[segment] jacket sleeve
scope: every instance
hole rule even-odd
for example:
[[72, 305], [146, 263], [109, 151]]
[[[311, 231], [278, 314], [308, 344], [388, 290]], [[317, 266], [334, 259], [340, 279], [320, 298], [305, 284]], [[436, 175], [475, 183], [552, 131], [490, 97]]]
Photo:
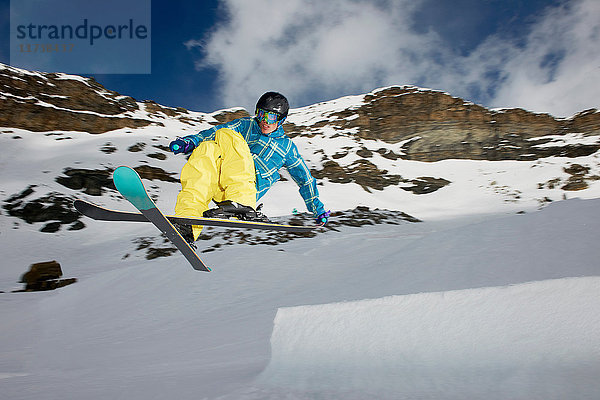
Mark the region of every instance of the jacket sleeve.
[[222, 127], [224, 127], [220, 125], [200, 132], [196, 134], [189, 135], [184, 137], [184, 139], [188, 139], [192, 141], [194, 143], [194, 147], [196, 147], [202, 142], [208, 140], [214, 140], [216, 135], [216, 131]]
[[244, 119], [237, 119], [227, 123], [215, 126], [209, 129], [201, 131], [199, 133], [186, 136], [185, 135], [185, 139], [190, 139], [194, 144], [196, 148], [201, 142], [206, 141], [215, 140], [216, 135], [216, 131], [223, 128], [228, 128], [236, 131], [241, 134], [245, 137], [245, 134], [248, 130], [248, 126], [247, 126], [249, 122]]
[[299, 187], [299, 192], [302, 197], [303, 198], [308, 210], [316, 217], [325, 212], [324, 204], [318, 199], [319, 194], [317, 188], [316, 181], [305, 162], [299, 153], [296, 146], [292, 143], [291, 148], [287, 155], [285, 162], [285, 167]]

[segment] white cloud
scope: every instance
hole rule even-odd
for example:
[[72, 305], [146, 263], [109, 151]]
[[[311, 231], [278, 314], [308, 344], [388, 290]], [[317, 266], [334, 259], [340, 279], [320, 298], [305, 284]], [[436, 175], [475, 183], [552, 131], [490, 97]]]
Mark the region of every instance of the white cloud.
[[436, 41], [434, 34], [418, 35], [408, 29], [410, 15], [415, 2], [411, 0], [394, 1], [392, 5], [383, 6], [376, 3], [341, 0], [317, 1], [290, 0], [283, 2], [260, 0], [250, 2], [230, 0], [226, 2], [229, 18], [208, 37], [203, 47], [206, 55], [200, 65], [218, 68], [221, 80], [224, 104], [242, 105], [251, 110], [257, 97], [266, 90], [278, 90], [286, 94], [295, 106], [319, 99], [327, 99], [347, 94], [364, 92], [383, 85], [413, 81], [414, 61], [424, 62], [431, 41]]
[[359, 1], [355, 0], [288, 0], [284, 2], [269, 0], [228, 0], [223, 2], [228, 15], [203, 41], [187, 41], [187, 47], [202, 46], [205, 56], [198, 65], [216, 68], [219, 72], [223, 104], [228, 106], [241, 105], [251, 111], [258, 96], [266, 90], [277, 90], [289, 96], [293, 107], [350, 94], [363, 93], [380, 86], [396, 84], [417, 84], [444, 90], [467, 99], [483, 102], [486, 106], [519, 107], [565, 116], [585, 108], [596, 107], [600, 69], [600, 2], [593, 0], [574, 1], [569, 7], [551, 9], [541, 16], [522, 43], [517, 45], [500, 36], [490, 37], [466, 55], [455, 54], [435, 32], [418, 33], [411, 29], [415, 25], [414, 13], [422, 4], [420, 0]]
[[585, 108], [600, 108], [600, 4], [597, 0], [587, 0], [573, 3], [569, 6], [551, 9], [539, 21], [528, 36], [524, 47], [509, 46], [506, 50], [510, 57], [502, 67], [507, 79], [497, 92], [493, 102], [498, 106], [518, 106], [559, 116], [569, 116]]

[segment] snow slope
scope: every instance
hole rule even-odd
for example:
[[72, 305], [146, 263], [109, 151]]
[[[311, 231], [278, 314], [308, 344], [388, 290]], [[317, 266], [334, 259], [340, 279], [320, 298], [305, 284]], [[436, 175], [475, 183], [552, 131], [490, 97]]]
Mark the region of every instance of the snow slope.
[[[3, 326], [0, 344], [0, 389], [10, 399], [117, 399], [208, 398], [249, 399], [363, 398], [370, 393], [378, 398], [434, 398], [593, 399], [600, 394], [598, 344], [599, 280], [597, 238], [599, 199], [557, 202], [538, 212], [504, 217], [484, 217], [353, 228], [274, 246], [236, 246], [203, 257], [217, 268], [209, 274], [194, 272], [177, 256], [149, 261], [127, 259], [114, 266], [109, 251], [120, 239], [106, 237], [94, 245], [83, 243], [96, 270], [78, 283], [52, 293], [5, 294], [0, 297]], [[395, 367], [386, 374], [366, 385], [363, 372], [384, 366]], [[320, 375], [300, 364], [305, 360], [309, 366], [319, 365]]]

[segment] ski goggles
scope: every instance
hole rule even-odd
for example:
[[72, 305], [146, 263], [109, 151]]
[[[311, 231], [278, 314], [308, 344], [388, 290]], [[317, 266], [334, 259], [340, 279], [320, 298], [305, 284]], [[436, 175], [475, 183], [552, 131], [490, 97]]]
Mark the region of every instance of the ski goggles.
[[268, 123], [269, 124], [273, 124], [279, 121], [283, 120], [283, 118], [281, 114], [274, 112], [267, 111], [260, 108], [256, 110], [256, 117], [258, 121], [259, 122], [264, 121]]

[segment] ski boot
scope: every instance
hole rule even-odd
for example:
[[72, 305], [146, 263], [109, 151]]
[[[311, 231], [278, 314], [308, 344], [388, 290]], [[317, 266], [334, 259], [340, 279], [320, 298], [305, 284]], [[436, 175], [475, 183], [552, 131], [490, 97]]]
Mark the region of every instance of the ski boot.
[[255, 210], [251, 207], [242, 205], [238, 203], [228, 200], [221, 202], [216, 202], [218, 207], [208, 210], [203, 213], [203, 217], [228, 219], [233, 218], [240, 220], [249, 221], [270, 222], [266, 216], [260, 211], [262, 204]]

